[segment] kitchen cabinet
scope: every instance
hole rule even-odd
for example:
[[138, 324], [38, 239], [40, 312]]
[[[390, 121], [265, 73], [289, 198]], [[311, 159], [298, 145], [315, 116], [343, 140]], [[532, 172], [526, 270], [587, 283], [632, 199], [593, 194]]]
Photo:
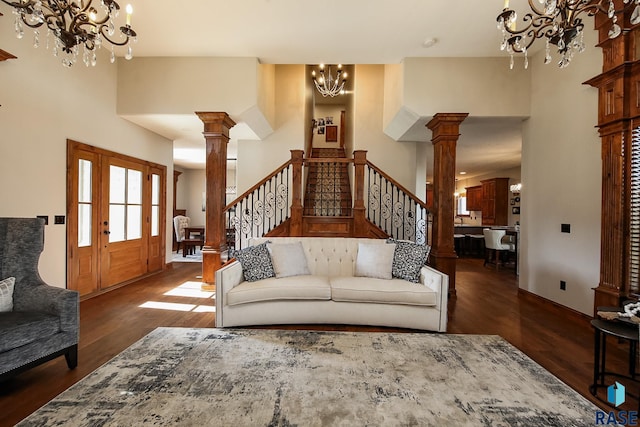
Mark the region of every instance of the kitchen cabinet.
[[481, 181], [482, 195], [481, 209], [482, 213], [482, 225], [508, 225], [508, 210], [509, 188], [509, 178], [494, 178]]
[[482, 201], [483, 197], [482, 186], [465, 187], [466, 193], [466, 203], [468, 211], [482, 211]]

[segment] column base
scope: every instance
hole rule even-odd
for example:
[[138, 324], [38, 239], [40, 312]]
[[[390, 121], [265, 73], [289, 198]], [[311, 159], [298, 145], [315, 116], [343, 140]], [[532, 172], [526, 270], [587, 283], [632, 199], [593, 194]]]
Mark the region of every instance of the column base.
[[205, 246], [202, 250], [202, 289], [205, 290], [205, 286], [211, 288], [215, 289], [215, 273], [222, 265], [222, 254], [220, 250]]

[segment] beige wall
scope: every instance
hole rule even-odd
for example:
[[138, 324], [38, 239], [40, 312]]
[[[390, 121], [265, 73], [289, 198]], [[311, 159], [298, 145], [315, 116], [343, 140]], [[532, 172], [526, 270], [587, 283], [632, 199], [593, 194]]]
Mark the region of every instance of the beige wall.
[[184, 57], [135, 57], [130, 61], [119, 61], [118, 66], [118, 94], [117, 113], [124, 115], [147, 114], [191, 114], [195, 111], [224, 111], [236, 117], [250, 107], [258, 103], [258, 60], [254, 58], [206, 58]]
[[404, 79], [404, 63], [397, 64], [388, 64], [384, 66], [384, 98], [383, 121], [383, 126], [386, 129], [394, 118], [397, 113], [404, 105], [404, 88], [405, 84]]
[[429, 117], [442, 112], [463, 112], [475, 116], [490, 117], [494, 116], [525, 117], [530, 113], [530, 93], [529, 89], [530, 71], [519, 68], [509, 69], [508, 60], [504, 58], [405, 58], [404, 63], [404, 81], [402, 98], [405, 107], [421, 116]]
[[192, 115], [197, 111], [224, 111], [237, 123], [245, 123], [260, 138], [264, 138], [273, 132], [274, 108], [274, 80], [275, 66], [271, 64], [260, 64], [257, 58], [142, 57], [118, 62], [118, 90], [117, 113], [136, 121], [136, 116], [169, 114], [176, 115]]
[[[2, 48], [16, 55], [19, 59], [0, 62], [0, 104], [0, 126], [2, 133], [0, 144], [0, 181], [2, 182], [0, 216], [33, 217], [37, 215], [49, 215], [50, 222], [45, 231], [45, 249], [40, 260], [40, 272], [44, 280], [55, 286], [66, 287], [66, 225], [53, 225], [53, 216], [66, 214], [66, 140], [71, 139], [167, 166], [167, 211], [171, 213], [173, 172], [171, 142], [118, 117], [116, 113], [117, 66], [110, 63], [107, 53], [100, 55], [96, 68], [86, 68], [81, 62], [68, 70], [45, 48], [34, 49], [31, 42], [32, 36], [28, 30], [23, 40], [16, 40], [12, 25], [0, 26], [0, 38], [3, 42]], [[166, 225], [167, 237], [171, 239], [172, 229], [168, 220]], [[170, 244], [166, 248], [170, 257]]]
[[[531, 59], [532, 74], [531, 97], [532, 101], [531, 118], [525, 122], [522, 158], [522, 209], [521, 264], [520, 287], [524, 289], [584, 313], [593, 314], [593, 288], [599, 284], [599, 271], [601, 199], [601, 171], [600, 142], [597, 131], [594, 127], [597, 123], [597, 90], [581, 83], [601, 72], [602, 50], [590, 47], [596, 44], [596, 31], [585, 31], [586, 52], [576, 56], [568, 68], [560, 69], [553, 63], [545, 67], [541, 53]], [[571, 223], [571, 234], [560, 232], [561, 223]], [[560, 290], [560, 280], [567, 281], [566, 291]], [[584, 28], [592, 28], [592, 22], [587, 22]]]
[[305, 146], [305, 105], [308, 93], [305, 84], [305, 65], [275, 65], [275, 126], [272, 134], [260, 141], [250, 140], [238, 140], [238, 164], [237, 168], [238, 194], [240, 195], [285, 162], [290, 159], [290, 150], [295, 149], [303, 150]]
[[354, 95], [354, 150], [368, 150], [367, 159], [383, 170], [412, 192], [415, 188], [416, 162], [416, 142], [397, 142], [383, 133], [384, 77], [385, 65], [357, 65]]

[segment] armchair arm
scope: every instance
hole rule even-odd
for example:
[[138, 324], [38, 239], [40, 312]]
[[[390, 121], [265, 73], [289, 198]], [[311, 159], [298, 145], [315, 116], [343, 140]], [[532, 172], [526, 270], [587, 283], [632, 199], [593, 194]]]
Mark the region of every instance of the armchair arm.
[[70, 332], [79, 330], [79, 295], [77, 291], [54, 287], [41, 282], [38, 285], [30, 287], [23, 287], [19, 295], [14, 298], [14, 311], [38, 311], [48, 313], [59, 317], [61, 330]]

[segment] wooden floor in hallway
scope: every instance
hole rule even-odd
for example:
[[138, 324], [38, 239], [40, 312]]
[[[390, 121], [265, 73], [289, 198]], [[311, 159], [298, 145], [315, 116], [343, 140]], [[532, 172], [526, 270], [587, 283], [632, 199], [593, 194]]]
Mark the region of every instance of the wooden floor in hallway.
[[[201, 265], [197, 263], [174, 263], [173, 268], [88, 300], [81, 302], [79, 364], [75, 370], [68, 370], [63, 357], [32, 369], [0, 384], [0, 427], [13, 425], [100, 366], [157, 327], [214, 327], [215, 320], [213, 295], [198, 293]], [[588, 390], [593, 374], [593, 332], [588, 318], [539, 299], [518, 294], [517, 280], [512, 270], [505, 269], [498, 272], [489, 267], [484, 267], [481, 259], [462, 258], [458, 260], [457, 279], [457, 297], [450, 298], [448, 332], [460, 334], [493, 334], [501, 336], [583, 395], [592, 400]], [[607, 366], [611, 371], [626, 372], [628, 364], [628, 345], [623, 342], [610, 341], [607, 356]], [[279, 326], [273, 328], [363, 331], [390, 331], [413, 332], [417, 331], [384, 328], [335, 325], [302, 325], [298, 326]], [[620, 409], [637, 410], [638, 401], [630, 398]], [[609, 409], [604, 403], [596, 401], [599, 406]], [[602, 389], [600, 393], [603, 399], [605, 395]]]

